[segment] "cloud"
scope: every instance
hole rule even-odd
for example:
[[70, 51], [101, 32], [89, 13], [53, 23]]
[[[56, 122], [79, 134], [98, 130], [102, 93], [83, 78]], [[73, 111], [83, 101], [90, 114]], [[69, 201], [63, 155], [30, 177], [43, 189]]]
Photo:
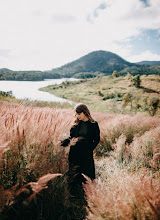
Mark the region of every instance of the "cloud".
[[0, 57], [9, 57], [11, 52], [11, 50], [7, 49], [0, 49]]
[[143, 2], [146, 7], [149, 7], [150, 5], [150, 1], [148, 0], [139, 0]]
[[139, 54], [133, 55], [132, 54], [129, 58], [128, 56], [128, 61], [133, 62], [148, 61], [160, 61], [160, 54], [152, 53], [153, 52], [146, 50], [148, 51], [145, 51]]
[[38, 69], [42, 70], [49, 69], [59, 66], [76, 59], [94, 50], [105, 50], [117, 53], [124, 58], [130, 57], [136, 53], [136, 45], [132, 46], [132, 39], [140, 37], [145, 30], [156, 30], [160, 36], [160, 0], [150, 0], [146, 1], [138, 0], [84, 0], [79, 1], [71, 0], [33, 0], [16, 0], [12, 1], [8, 0], [0, 0], [0, 27], [1, 31], [0, 40], [0, 48], [6, 50], [10, 50], [9, 56], [3, 52], [1, 54], [1, 65], [15, 69]]
[[107, 5], [104, 1], [103, 3], [102, 3], [97, 7], [96, 7], [92, 13], [88, 15], [87, 14], [87, 19], [86, 20], [90, 23], [95, 23], [93, 22], [94, 18], [97, 18], [101, 10], [102, 10], [106, 9]]
[[76, 17], [75, 16], [67, 15], [62, 14], [64, 15], [59, 14], [55, 14], [53, 15], [52, 16], [52, 22], [55, 23], [59, 23], [63, 24], [75, 22], [76, 21]]

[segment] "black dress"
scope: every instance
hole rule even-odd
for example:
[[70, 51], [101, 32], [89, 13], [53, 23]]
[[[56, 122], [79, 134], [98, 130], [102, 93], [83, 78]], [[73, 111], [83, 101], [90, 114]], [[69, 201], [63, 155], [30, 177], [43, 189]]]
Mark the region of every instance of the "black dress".
[[100, 132], [98, 124], [96, 121], [92, 123], [89, 120], [85, 122], [80, 120], [79, 124], [74, 127], [71, 128], [70, 132], [70, 136], [69, 138], [64, 140], [61, 145], [63, 146], [67, 146], [72, 138], [74, 138], [74, 137], [79, 139], [74, 146], [70, 146], [70, 150], [68, 159], [69, 163], [69, 172], [72, 172], [76, 166], [77, 167], [79, 168], [79, 172], [84, 174], [91, 178], [91, 179], [95, 179], [95, 168], [93, 156], [93, 151], [99, 142], [100, 140]]

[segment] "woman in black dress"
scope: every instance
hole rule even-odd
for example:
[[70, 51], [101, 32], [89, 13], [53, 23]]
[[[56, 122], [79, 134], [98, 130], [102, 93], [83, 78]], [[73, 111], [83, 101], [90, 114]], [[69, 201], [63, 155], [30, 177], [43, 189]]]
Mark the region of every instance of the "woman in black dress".
[[92, 180], [95, 179], [95, 168], [93, 156], [93, 151], [96, 147], [100, 140], [100, 132], [98, 124], [91, 116], [90, 112], [86, 105], [82, 104], [78, 104], [75, 108], [75, 121], [73, 125], [70, 130], [70, 137], [66, 139], [61, 142], [61, 146], [70, 146], [70, 150], [68, 159], [69, 163], [69, 173], [75, 172], [75, 170], [80, 174], [84, 174], [91, 178]]

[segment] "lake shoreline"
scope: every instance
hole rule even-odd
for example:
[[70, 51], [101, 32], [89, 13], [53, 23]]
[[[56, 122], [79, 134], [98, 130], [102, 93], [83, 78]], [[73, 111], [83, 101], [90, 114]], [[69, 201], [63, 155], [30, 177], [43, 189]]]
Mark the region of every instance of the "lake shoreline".
[[59, 84], [65, 81], [73, 81], [78, 79], [70, 78], [62, 78], [60, 79], [46, 79], [42, 81], [22, 81], [6, 80], [0, 81], [0, 91], [2, 91], [7, 92], [12, 91], [14, 97], [17, 99], [35, 101], [54, 102], [72, 102], [72, 101], [61, 98], [39, 90], [41, 88], [46, 86], [51, 85]]

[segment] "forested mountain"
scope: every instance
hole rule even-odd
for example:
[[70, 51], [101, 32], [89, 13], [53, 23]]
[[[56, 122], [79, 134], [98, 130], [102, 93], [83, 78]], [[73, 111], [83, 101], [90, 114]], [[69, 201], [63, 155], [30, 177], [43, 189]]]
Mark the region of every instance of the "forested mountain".
[[81, 73], [103, 73], [106, 75], [112, 74], [114, 70], [120, 71], [124, 69], [125, 68], [133, 66], [134, 64], [130, 63], [123, 59], [119, 56], [113, 53], [105, 51], [94, 51], [72, 62], [62, 66], [62, 67], [54, 69], [50, 72], [62, 74], [61, 75], [69, 77], [74, 76]]
[[121, 74], [123, 75], [128, 73], [129, 72], [134, 75], [141, 74], [147, 74], [145, 75], [154, 74], [160, 74], [160, 66], [154, 64], [160, 64], [160, 61], [146, 61], [138, 63], [132, 63], [128, 62], [116, 54], [115, 54], [111, 52], [105, 51], [99, 50], [101, 51], [95, 51], [88, 54], [74, 61], [64, 65], [58, 68], [53, 69], [49, 71], [13, 71], [5, 68], [1, 69], [0, 70], [0, 80], [28, 80], [35, 81], [54, 78], [71, 77], [84, 78], [91, 77], [95, 76], [99, 74], [105, 75], [109, 75], [113, 73], [114, 70], [116, 70]]
[[[53, 73], [57, 73], [63, 76], [64, 77], [72, 77], [83, 78], [95, 76], [99, 74], [105, 75], [109, 75], [113, 73], [114, 70], [117, 70], [121, 75], [125, 75], [129, 72], [134, 75], [141, 74], [139, 75], [146, 74], [146, 75], [153, 74], [160, 74], [160, 66], [141, 64], [135, 63], [131, 63], [125, 60], [119, 56], [113, 53], [105, 51], [94, 51], [74, 61], [55, 69], [53, 69], [49, 72]], [[154, 61], [157, 62], [158, 65], [158, 61]]]

